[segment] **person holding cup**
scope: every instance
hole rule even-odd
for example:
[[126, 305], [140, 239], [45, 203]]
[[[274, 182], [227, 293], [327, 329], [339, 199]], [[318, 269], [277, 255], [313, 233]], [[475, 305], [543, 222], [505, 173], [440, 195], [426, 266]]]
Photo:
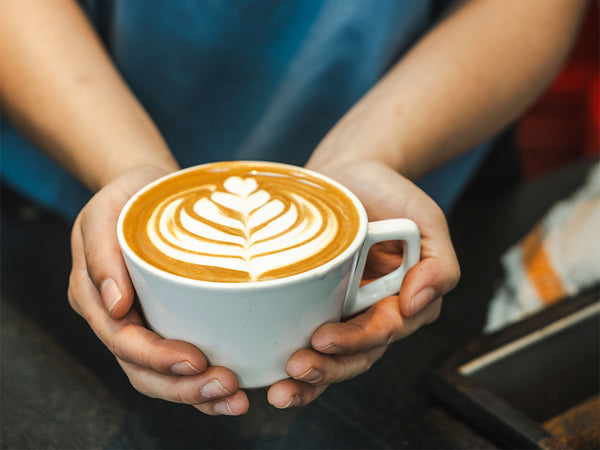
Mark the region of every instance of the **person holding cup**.
[[[252, 2], [247, 5], [188, 2], [82, 2], [83, 10], [74, 0], [2, 0], [0, 14], [3, 51], [0, 88], [6, 117], [29, 139], [88, 188], [88, 192], [22, 140], [8, 124], [3, 122], [3, 179], [7, 182], [66, 215], [74, 215], [86, 200], [75, 221], [72, 236], [73, 265], [69, 287], [69, 302], [114, 354], [135, 388], [147, 395], [190, 404], [207, 414], [243, 414], [249, 407], [246, 394], [229, 368], [208, 365], [204, 353], [187, 342], [165, 339], [146, 328], [139, 312], [133, 307], [134, 291], [117, 240], [117, 220], [124, 205], [141, 187], [180, 168], [214, 160], [275, 160], [305, 166], [340, 182], [363, 202], [370, 221], [398, 218], [413, 219], [421, 233], [420, 261], [405, 275], [401, 290], [346, 321], [326, 323], [311, 336], [311, 347], [297, 351], [286, 364], [287, 378], [269, 387], [268, 402], [279, 408], [304, 405], [317, 397], [328, 385], [361, 374], [382, 356], [389, 344], [410, 334], [438, 317], [442, 297], [457, 284], [460, 274], [443, 212], [482, 154], [465, 152], [502, 128], [528, 106], [551, 79], [567, 53], [584, 6], [584, 1], [467, 2], [444, 9], [443, 16], [433, 14], [440, 2]], [[365, 270], [365, 282], [394, 271], [402, 262], [400, 242], [392, 241], [372, 247]], [[456, 165], [436, 170], [465, 153]]]

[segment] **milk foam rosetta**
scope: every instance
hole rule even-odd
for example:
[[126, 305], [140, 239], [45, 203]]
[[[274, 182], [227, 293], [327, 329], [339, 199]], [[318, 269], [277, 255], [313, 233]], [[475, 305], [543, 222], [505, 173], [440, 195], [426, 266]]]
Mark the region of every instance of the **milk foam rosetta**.
[[268, 164], [232, 162], [207, 165], [179, 174], [160, 183], [141, 195], [131, 206], [123, 222], [123, 233], [132, 250], [145, 261], [165, 271], [193, 279], [226, 282], [257, 281], [294, 275], [322, 265], [345, 250], [357, 234], [359, 218], [354, 204], [341, 190], [324, 181], [305, 172]]

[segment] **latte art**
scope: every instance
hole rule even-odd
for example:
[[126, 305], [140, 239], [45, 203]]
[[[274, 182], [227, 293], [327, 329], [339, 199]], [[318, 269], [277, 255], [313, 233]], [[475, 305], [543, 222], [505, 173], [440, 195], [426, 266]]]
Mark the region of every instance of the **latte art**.
[[200, 280], [234, 282], [263, 280], [288, 276], [318, 267], [341, 253], [351, 243], [356, 233], [358, 218], [354, 204], [344, 193], [319, 178], [310, 176], [303, 171], [283, 170], [281, 165], [236, 162], [201, 166], [158, 184], [142, 194], [132, 205], [123, 222], [124, 236], [136, 254], [149, 263], [163, 270], [179, 275]]
[[205, 198], [201, 192], [197, 194], [200, 198], [192, 203], [184, 201], [189, 192], [167, 199], [152, 215], [147, 228], [148, 237], [155, 247], [167, 256], [177, 260], [204, 266], [215, 266], [247, 273], [250, 279], [255, 280], [265, 273], [289, 265], [291, 261], [300, 261], [312, 256], [327, 246], [334, 239], [338, 226], [334, 213], [323, 204], [319, 210], [311, 202], [320, 202], [317, 198], [308, 199], [290, 192], [288, 198], [278, 199], [258, 187], [257, 181], [252, 178], [229, 177], [223, 184], [225, 191], [209, 189]]

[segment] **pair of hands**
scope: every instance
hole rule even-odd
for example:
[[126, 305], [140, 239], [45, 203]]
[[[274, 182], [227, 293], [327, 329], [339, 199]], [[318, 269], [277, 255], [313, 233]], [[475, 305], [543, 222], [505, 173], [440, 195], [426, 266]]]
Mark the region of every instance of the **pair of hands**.
[[[71, 305], [89, 324], [96, 334], [115, 356], [134, 387], [147, 396], [188, 404], [207, 414], [239, 415], [248, 411], [249, 403], [234, 374], [226, 368], [209, 366], [201, 350], [188, 343], [162, 338], [145, 327], [142, 316], [134, 304], [135, 295], [117, 242], [116, 231], [117, 218], [124, 204], [138, 189], [167, 172], [152, 166], [142, 166], [124, 173], [98, 192], [83, 209], [75, 221], [71, 238], [73, 265], [70, 277], [68, 298]], [[371, 221], [397, 217], [408, 217], [416, 222], [421, 232], [421, 261], [407, 273], [399, 295], [383, 299], [363, 313], [345, 322], [324, 324], [313, 335], [310, 349], [302, 349], [292, 355], [285, 367], [290, 378], [273, 384], [268, 390], [268, 401], [278, 409], [307, 404], [319, 396], [329, 384], [351, 378], [368, 370], [383, 354], [389, 344], [410, 334], [422, 326], [435, 320], [440, 312], [442, 296], [456, 286], [460, 273], [444, 215], [435, 202], [411, 182], [383, 164], [372, 161], [363, 162], [322, 170], [352, 190], [364, 204]], [[386, 242], [373, 246], [367, 260], [364, 281], [377, 278], [399, 266], [401, 261], [400, 243]]]

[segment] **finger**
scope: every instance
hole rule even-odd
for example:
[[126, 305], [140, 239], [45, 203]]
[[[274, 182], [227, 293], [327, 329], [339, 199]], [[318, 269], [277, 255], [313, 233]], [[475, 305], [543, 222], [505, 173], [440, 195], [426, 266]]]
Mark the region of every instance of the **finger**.
[[[285, 408], [305, 405], [318, 397], [329, 384], [342, 381], [356, 376], [369, 370], [374, 363], [383, 355], [387, 347], [383, 345], [363, 352], [347, 355], [327, 355], [308, 349], [303, 349], [293, 354], [286, 366], [286, 370], [291, 379], [284, 380], [273, 385], [268, 392], [268, 402], [278, 408]], [[441, 303], [441, 298], [420, 315], [424, 323], [431, 323], [439, 314]]]
[[111, 352], [121, 359], [164, 374], [192, 375], [204, 371], [208, 365], [206, 359], [200, 350], [191, 344], [181, 341], [164, 339], [144, 327], [140, 315], [134, 310], [130, 310], [123, 318], [116, 320], [111, 318], [107, 313], [103, 305], [98, 292], [89, 278], [81, 252], [76, 251], [80, 244], [80, 240], [74, 235], [71, 242], [74, 248], [73, 257], [73, 267], [70, 278], [69, 289], [69, 300], [74, 309], [87, 321], [93, 330]]
[[270, 404], [277, 408], [282, 409], [306, 405], [316, 399], [327, 387], [327, 385], [321, 385], [317, 386], [294, 380], [288, 379], [276, 383], [270, 387], [267, 393], [267, 399]]
[[[421, 235], [421, 262], [411, 269], [404, 278], [400, 292], [400, 308], [405, 317], [413, 316], [422, 310], [435, 299], [444, 295], [456, 285], [460, 277], [460, 272], [444, 213], [434, 201], [411, 181], [401, 176], [392, 168], [374, 160], [366, 161], [355, 161], [344, 164], [326, 164], [315, 168], [316, 160], [312, 158], [308, 165], [326, 173], [350, 188], [363, 202], [370, 220], [388, 219], [392, 217], [407, 217], [417, 222]], [[376, 268], [372, 265], [368, 267], [375, 274], [381, 274], [392, 269], [397, 259], [392, 258], [387, 260], [389, 264], [381, 265], [379, 260]], [[372, 186], [376, 178], [379, 188], [373, 191]], [[372, 273], [368, 270], [367, 275]]]
[[[163, 375], [117, 358], [117, 360], [128, 377], [133, 387], [141, 393], [152, 398], [159, 398], [173, 402], [193, 405], [197, 406], [206, 402], [230, 397], [238, 391], [238, 381], [231, 371], [221, 367], [211, 367], [201, 374], [190, 376]], [[236, 410], [241, 406], [236, 403]]]
[[455, 259], [445, 258], [446, 262], [441, 258], [429, 258], [421, 261], [406, 274], [404, 282], [399, 294], [399, 300], [400, 310], [405, 317], [412, 317], [418, 314], [422, 311], [435, 300], [443, 296], [455, 287], [460, 277], [460, 270], [458, 264]]
[[[136, 310], [131, 310], [124, 318], [116, 320], [111, 319], [101, 307], [85, 304], [82, 308], [83, 315], [99, 338], [115, 356], [121, 359], [162, 374], [193, 375], [200, 373], [206, 370], [208, 364], [202, 352], [192, 344], [177, 340], [165, 339], [143, 326], [141, 318]], [[93, 287], [89, 289], [90, 294], [94, 294]], [[95, 303], [100, 303], [98, 298]]]
[[[377, 327], [371, 332], [366, 335], [362, 334], [364, 327], [360, 327], [358, 332], [354, 329], [348, 330], [349, 334], [344, 337], [345, 329], [339, 337], [339, 342], [344, 342], [345, 337], [350, 344], [337, 345], [337, 349], [351, 348], [351, 352], [344, 354], [337, 354], [333, 355], [320, 353], [310, 349], [303, 349], [296, 352], [289, 358], [286, 368], [288, 375], [293, 379], [316, 385], [331, 384], [352, 378], [369, 370], [374, 363], [383, 355], [393, 333], [386, 332], [381, 335], [376, 331]], [[438, 317], [441, 306], [441, 298], [426, 308], [423, 312], [413, 318], [406, 320], [412, 325], [395, 331], [395, 335], [401, 337], [410, 333], [420, 326], [430, 323]], [[381, 341], [382, 345], [372, 346]], [[359, 347], [367, 350], [356, 351]]]
[[134, 298], [134, 292], [117, 239], [117, 223], [120, 210], [129, 198], [127, 192], [119, 189], [108, 187], [94, 197], [82, 212], [78, 223], [82, 239], [85, 262], [90, 278], [100, 293], [104, 306], [111, 316], [116, 318], [121, 317], [130, 309]]
[[370, 350], [350, 355], [325, 355], [310, 349], [303, 349], [296, 352], [291, 356], [286, 365], [286, 371], [291, 378], [314, 385], [325, 385], [340, 382], [354, 377], [368, 371], [377, 360], [381, 358], [388, 346], [382, 346]]
[[444, 217], [440, 214], [435, 221], [422, 229], [422, 246], [421, 261], [408, 271], [403, 281], [399, 294], [400, 310], [404, 316], [411, 317], [422, 311], [437, 298], [441, 297], [453, 289], [460, 279], [460, 267], [453, 248], [446, 222]]
[[78, 217], [72, 230], [71, 239], [72, 267], [69, 280], [68, 295], [69, 301], [74, 310], [89, 322], [96, 317], [101, 317], [106, 315], [106, 310], [103, 306], [99, 291], [93, 284], [89, 276], [84, 249], [83, 239], [80, 227], [80, 217]]
[[130, 308], [133, 302], [134, 292], [119, 246], [117, 238], [117, 223], [120, 212], [125, 204], [138, 189], [157, 178], [166, 174], [169, 170], [153, 166], [143, 166], [124, 174], [99, 191], [88, 203], [77, 218], [76, 227], [81, 231], [82, 249], [85, 256], [85, 265], [92, 281], [100, 293], [104, 304], [110, 315], [115, 318], [122, 317]]
[[[440, 297], [432, 302], [427, 308], [430, 312], [427, 317], [423, 324], [424, 325], [428, 325], [436, 321], [439, 317], [441, 313], [443, 301], [443, 297]], [[426, 312], [424, 311], [418, 314], [423, 314]]]
[[206, 359], [200, 350], [192, 344], [177, 340], [165, 339], [143, 326], [137, 312], [131, 311], [114, 326], [105, 327], [100, 333], [100, 338], [114, 355], [124, 360], [159, 373], [169, 375], [193, 375], [204, 372], [208, 365]]
[[311, 339], [312, 347], [319, 352], [327, 354], [349, 355], [390, 344], [411, 334], [424, 325], [432, 322], [440, 314], [441, 300], [433, 302], [422, 311], [412, 317], [405, 317], [400, 311], [397, 296], [383, 299], [361, 314], [345, 322], [327, 323], [316, 330]]
[[193, 406], [200, 411], [206, 414], [213, 415], [226, 415], [235, 416], [245, 414], [249, 408], [249, 401], [245, 392], [239, 389], [236, 393], [229, 397], [222, 399], [211, 401], [207, 401]]

